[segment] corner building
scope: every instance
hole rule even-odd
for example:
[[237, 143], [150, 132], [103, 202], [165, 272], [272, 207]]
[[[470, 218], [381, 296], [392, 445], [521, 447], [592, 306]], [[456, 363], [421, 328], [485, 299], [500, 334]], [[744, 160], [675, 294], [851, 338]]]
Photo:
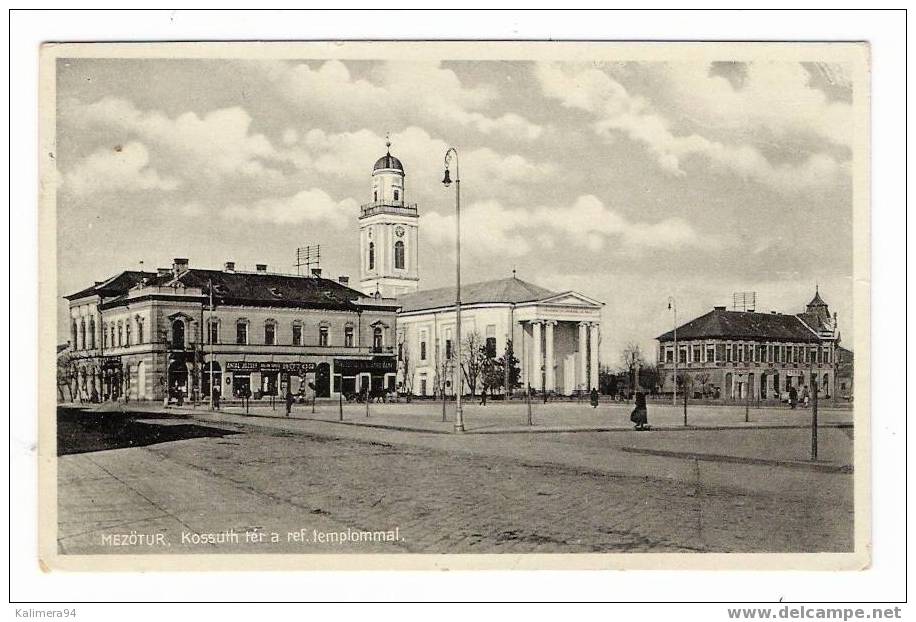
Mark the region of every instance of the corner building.
[[210, 394], [211, 371], [224, 399], [250, 390], [254, 397], [284, 395], [287, 387], [291, 392], [311, 394], [310, 382], [321, 399], [364, 390], [394, 390], [396, 373], [395, 339], [396, 304], [366, 296], [348, 286], [345, 276], [338, 281], [322, 278], [318, 269], [310, 277], [271, 273], [263, 264], [254, 272], [237, 271], [231, 261], [221, 270], [192, 268], [187, 259], [177, 258], [170, 269], [149, 272], [127, 271], [69, 296], [72, 381], [82, 399], [115, 399], [128, 392], [132, 399], [163, 399], [167, 390], [178, 391], [190, 398], [195, 390], [205, 397]]
[[704, 391], [712, 396], [736, 400], [752, 399], [771, 400], [782, 399], [791, 385], [800, 391], [810, 385], [810, 375], [816, 373], [819, 397], [830, 397], [833, 393], [837, 373], [839, 333], [836, 314], [830, 315], [828, 306], [817, 292], [804, 312], [799, 314], [761, 313], [750, 311], [729, 311], [723, 306], [717, 306], [711, 311], [680, 326], [675, 330], [659, 335], [659, 367], [664, 377], [661, 383], [663, 393], [674, 391], [675, 358], [678, 376], [685, 375], [691, 380], [693, 394]]

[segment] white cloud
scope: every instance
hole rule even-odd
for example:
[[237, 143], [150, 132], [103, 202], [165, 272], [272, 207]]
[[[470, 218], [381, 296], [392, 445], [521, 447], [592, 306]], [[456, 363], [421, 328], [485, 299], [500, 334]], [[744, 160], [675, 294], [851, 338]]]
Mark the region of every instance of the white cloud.
[[[555, 64], [537, 64], [535, 74], [545, 95], [560, 100], [564, 106], [587, 111], [595, 117], [594, 129], [598, 134], [609, 135], [619, 131], [644, 147], [655, 156], [660, 168], [676, 176], [685, 176], [684, 162], [694, 156], [701, 156], [716, 170], [729, 172], [783, 191], [796, 191], [811, 188], [823, 188], [835, 184], [845, 167], [829, 154], [813, 153], [799, 163], [772, 164], [756, 146], [744, 143], [745, 135], [736, 144], [727, 144], [696, 133], [676, 134], [671, 120], [657, 113], [646, 99], [629, 93], [623, 85], [599, 69]], [[735, 96], [723, 97], [730, 107], [744, 107], [744, 112], [731, 112], [731, 124], [740, 128], [750, 124], [789, 117], [783, 104], [775, 116], [762, 113], [770, 98], [759, 104], [750, 105], [743, 99], [752, 98], [757, 94]], [[723, 92], [732, 88], [726, 79], [710, 79], [712, 91]], [[812, 116], [818, 94], [812, 94], [806, 99], [809, 110], [802, 117]], [[771, 82], [776, 78], [769, 76], [754, 78], [754, 84]], [[711, 105], [718, 99], [702, 95], [702, 101]], [[792, 125], [786, 121], [780, 131], [787, 132]], [[711, 116], [723, 110], [716, 107]], [[835, 117], [842, 117], [842, 113], [836, 111]]]
[[[354, 132], [330, 133], [314, 128], [287, 152], [287, 157], [300, 168], [352, 179], [354, 182], [365, 180], [368, 166], [380, 155], [385, 138], [365, 128]], [[557, 170], [552, 163], [533, 162], [518, 154], [502, 154], [485, 147], [459, 151], [460, 175], [491, 192], [502, 192], [503, 184], [520, 182], [530, 184], [550, 179]], [[408, 181], [408, 193], [412, 179], [426, 187], [432, 187], [441, 180], [444, 168], [444, 155], [449, 146], [445, 141], [433, 137], [424, 129], [412, 125], [401, 132], [391, 134], [392, 152], [403, 162]]]
[[[583, 195], [570, 205], [527, 209], [506, 207], [494, 200], [472, 203], [462, 209], [462, 231], [463, 249], [472, 254], [487, 255], [523, 256], [539, 249], [549, 249], [564, 245], [583, 243], [588, 250], [599, 253], [609, 245], [625, 245], [627, 249], [654, 248], [675, 249], [700, 246], [701, 237], [690, 224], [679, 218], [670, 218], [652, 223], [629, 220], [591, 195]], [[455, 217], [453, 213], [442, 214], [433, 212], [424, 214], [422, 232], [426, 241], [452, 248], [455, 230]], [[717, 245], [723, 241], [716, 239]]]
[[110, 149], [100, 149], [87, 156], [62, 176], [65, 188], [75, 195], [84, 196], [100, 193], [118, 191], [159, 190], [169, 191], [179, 187], [179, 181], [173, 178], [163, 177], [155, 170], [149, 166], [149, 153], [145, 146], [137, 141]]
[[225, 218], [251, 222], [261, 222], [277, 224], [319, 223], [328, 224], [340, 229], [353, 221], [358, 205], [352, 198], [336, 201], [322, 189], [312, 188], [288, 197], [270, 198], [261, 199], [250, 205], [233, 204], [225, 208], [222, 213]]
[[498, 98], [490, 87], [466, 87], [452, 70], [442, 68], [438, 63], [402, 62], [385, 62], [372, 73], [372, 80], [353, 77], [345, 63], [330, 59], [314, 69], [307, 64], [271, 63], [268, 67], [268, 75], [291, 102], [301, 106], [357, 120], [364, 119], [368, 110], [378, 115], [415, 121], [419, 119], [437, 124], [459, 124], [485, 134], [499, 134], [521, 140], [532, 141], [541, 135], [543, 128], [512, 112], [498, 116], [488, 116], [485, 111]]
[[163, 150], [176, 169], [189, 178], [215, 178], [238, 175], [251, 176], [278, 175], [277, 171], [270, 169], [265, 163], [278, 157], [276, 150], [264, 135], [250, 132], [251, 118], [247, 111], [239, 106], [214, 110], [201, 117], [190, 111], [172, 118], [159, 111], [140, 111], [132, 102], [114, 97], [106, 97], [91, 104], [72, 101], [66, 105], [65, 115], [75, 123], [112, 129], [137, 137]]

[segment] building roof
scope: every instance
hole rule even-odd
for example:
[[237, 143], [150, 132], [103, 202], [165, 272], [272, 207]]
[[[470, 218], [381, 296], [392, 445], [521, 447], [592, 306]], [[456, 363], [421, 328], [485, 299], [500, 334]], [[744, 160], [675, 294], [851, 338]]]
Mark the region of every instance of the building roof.
[[[462, 306], [485, 303], [518, 303], [535, 301], [554, 296], [555, 292], [513, 277], [462, 285]], [[445, 287], [436, 289], [418, 291], [398, 297], [398, 302], [404, 312], [415, 311], [454, 306], [456, 301], [455, 287]]]
[[145, 278], [149, 279], [156, 276], [155, 272], [144, 272], [132, 270], [127, 270], [89, 287], [72, 294], [65, 295], [64, 298], [70, 300], [75, 300], [95, 295], [103, 297], [110, 297], [122, 295], [139, 283]]
[[807, 307], [818, 306], [822, 306], [826, 307], [827, 305], [819, 295], [819, 291], [817, 288], [814, 298], [808, 303]]
[[390, 153], [388, 153], [377, 160], [373, 167], [373, 171], [384, 169], [393, 169], [400, 170], [403, 174], [404, 169], [402, 164], [399, 159], [391, 155]]
[[[209, 295], [209, 284], [213, 287], [214, 304], [271, 307], [355, 310], [362, 308], [359, 299], [366, 300], [374, 308], [394, 310], [398, 307], [396, 302], [369, 300], [361, 293], [336, 281], [312, 276], [283, 275], [274, 273], [242, 272], [189, 268], [176, 277], [171, 272], [164, 274], [148, 273], [146, 283], [147, 287], [169, 287], [180, 283], [189, 288], [201, 289], [205, 297]], [[105, 306], [116, 306], [120, 301], [128, 298], [130, 289], [139, 282], [139, 278], [132, 280], [120, 279], [120, 274], [116, 283], [124, 283], [120, 291], [115, 291], [112, 285], [106, 286], [109, 298]], [[68, 297], [83, 297], [82, 292]]]
[[[799, 316], [786, 314], [737, 311], [729, 311], [723, 308], [716, 308], [711, 311], [678, 327], [677, 334], [679, 340], [704, 339], [733, 339], [805, 342], [819, 342], [818, 338], [803, 322]], [[675, 331], [669, 331], [656, 338], [660, 341], [673, 341]]]

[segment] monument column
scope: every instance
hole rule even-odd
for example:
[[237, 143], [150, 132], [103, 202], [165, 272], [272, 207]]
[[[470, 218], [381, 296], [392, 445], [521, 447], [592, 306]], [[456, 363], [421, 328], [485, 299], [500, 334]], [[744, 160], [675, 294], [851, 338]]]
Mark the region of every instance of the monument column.
[[554, 328], [556, 321], [545, 321], [546, 326], [545, 365], [545, 391], [554, 391], [556, 386], [555, 381], [554, 340]]
[[533, 389], [540, 390], [542, 387], [542, 379], [541, 368], [543, 364], [542, 347], [541, 326], [542, 322], [540, 320], [532, 321], [533, 334], [532, 341], [532, 360], [529, 375], [529, 381]]

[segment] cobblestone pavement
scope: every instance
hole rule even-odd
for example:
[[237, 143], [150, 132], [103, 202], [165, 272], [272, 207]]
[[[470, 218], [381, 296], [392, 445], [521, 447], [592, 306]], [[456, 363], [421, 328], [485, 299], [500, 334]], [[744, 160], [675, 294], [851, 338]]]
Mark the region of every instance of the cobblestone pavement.
[[[252, 552], [421, 552], [425, 553], [578, 552], [784, 552], [847, 551], [852, 549], [852, 507], [851, 500], [732, 490], [689, 481], [616, 474], [577, 466], [542, 462], [536, 455], [500, 457], [381, 440], [340, 438], [306, 432], [243, 426], [238, 433], [62, 456], [59, 463], [59, 543], [63, 553]], [[289, 533], [302, 529], [326, 532], [391, 530], [397, 527], [400, 541], [341, 545], [289, 542]], [[260, 544], [194, 545], [181, 543], [181, 532], [215, 533], [227, 530], [279, 532], [281, 542]], [[103, 534], [128, 532], [165, 532], [172, 547], [109, 547], [101, 545]]]

